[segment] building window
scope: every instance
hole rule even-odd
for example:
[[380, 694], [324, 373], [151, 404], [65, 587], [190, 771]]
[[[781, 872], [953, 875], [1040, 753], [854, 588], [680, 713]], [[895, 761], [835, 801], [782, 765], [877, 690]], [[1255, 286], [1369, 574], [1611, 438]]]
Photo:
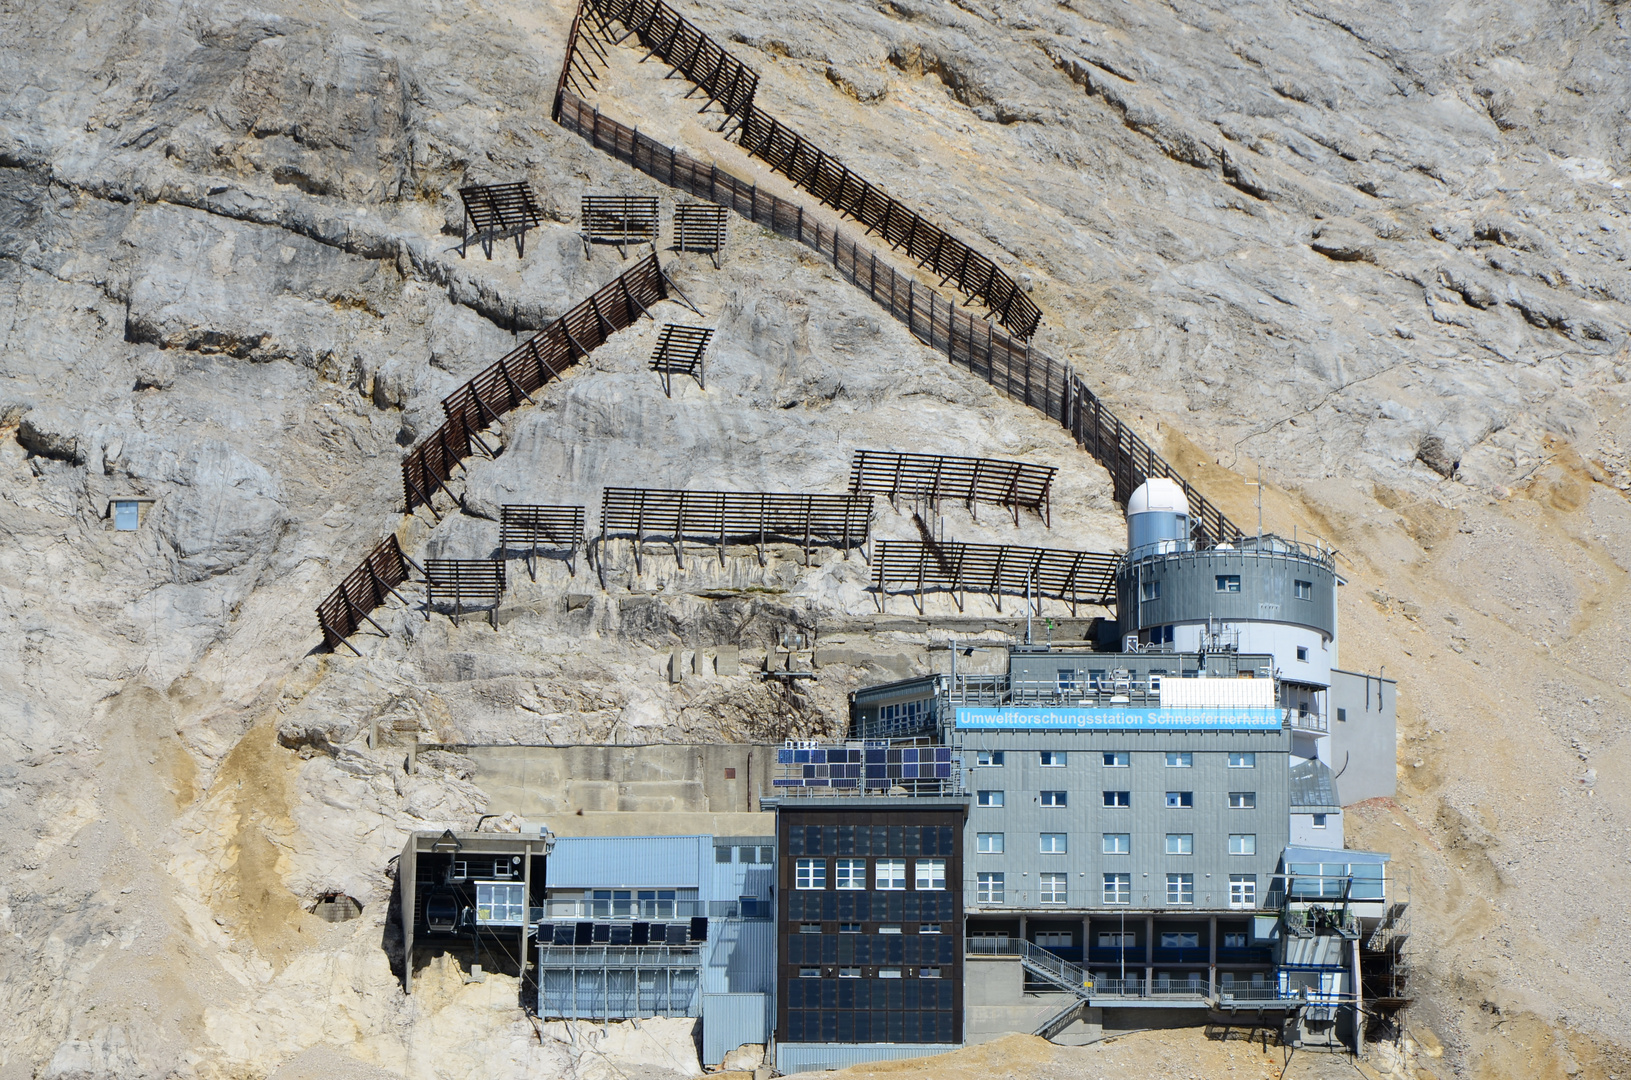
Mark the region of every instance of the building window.
[[134, 531], [138, 529], [140, 521], [140, 503], [133, 500], [114, 500], [113, 505], [114, 526], [117, 531]]
[[1244, 933], [1231, 932], [1223, 934], [1223, 947], [1226, 949], [1244, 949], [1248, 947], [1247, 942], [1248, 935]]
[[1074, 946], [1074, 934], [1070, 931], [1043, 931], [1036, 933], [1034, 943], [1040, 947], [1049, 949], [1058, 948], [1068, 948]]
[[1239, 593], [1241, 589], [1240, 575], [1215, 575], [1215, 591], [1221, 593]]
[[1313, 589], [1312, 582], [1301, 580], [1294, 580], [1294, 595], [1296, 599], [1303, 600], [1312, 600], [1312, 595]]
[[1001, 767], [1004, 762], [1004, 751], [979, 750], [977, 754], [977, 765], [981, 767]]
[[1166, 855], [1193, 855], [1193, 833], [1167, 833], [1166, 838]]
[[1098, 947], [1125, 950], [1136, 948], [1136, 933], [1131, 931], [1110, 931], [1108, 932], [1100, 932], [1098, 936]]
[[1059, 691], [1068, 693], [1076, 691], [1078, 683], [1077, 674], [1075, 668], [1056, 669], [1056, 686]]
[[1043, 854], [1067, 854], [1067, 833], [1041, 833], [1040, 838], [1039, 852]]
[[906, 889], [906, 874], [905, 861], [901, 859], [880, 859], [875, 862], [874, 871], [874, 888], [883, 891], [899, 891]]
[[1230, 752], [1228, 759], [1228, 768], [1255, 768], [1256, 760], [1256, 752]]
[[1163, 948], [1199, 948], [1199, 932], [1162, 932], [1159, 945]]
[[795, 866], [795, 888], [801, 890], [809, 890], [824, 889], [826, 882], [826, 861], [822, 859], [797, 859]]
[[1131, 886], [1130, 873], [1104, 873], [1103, 878], [1103, 904], [1108, 905], [1125, 905], [1131, 903]]
[[1190, 768], [1193, 764], [1193, 757], [1192, 752], [1182, 752], [1168, 751], [1165, 755], [1165, 763], [1168, 768]]
[[1165, 795], [1165, 805], [1169, 808], [1193, 808], [1193, 791], [1168, 791]]
[[900, 935], [903, 929], [897, 925], [882, 925], [878, 927], [877, 932], [884, 935]]
[[1229, 792], [1229, 807], [1233, 809], [1256, 809], [1256, 799], [1255, 792]]
[[1161, 592], [1160, 587], [1161, 583], [1160, 580], [1147, 580], [1141, 582], [1140, 595], [1141, 601], [1153, 601], [1159, 599]]
[[801, 967], [799, 970], [799, 978], [820, 978], [820, 971], [819, 967]]
[[1046, 905], [1062, 905], [1066, 903], [1068, 875], [1063, 873], [1044, 873], [1039, 875], [1039, 903]]
[[715, 848], [715, 859], [716, 863], [730, 863], [732, 860], [732, 848], [728, 846], [719, 846]]
[[1168, 873], [1167, 878], [1167, 904], [1172, 905], [1194, 905], [1194, 892], [1193, 875], [1188, 873]]
[[918, 891], [942, 891], [946, 889], [946, 859], [917, 859], [915, 865], [915, 886]]
[[1105, 767], [1129, 767], [1129, 753], [1125, 751], [1115, 751], [1111, 752], [1104, 752], [1102, 756], [1102, 762]]
[[838, 976], [841, 979], [861, 979], [861, 969], [858, 967], [846, 967], [839, 969]]
[[1067, 803], [1067, 792], [1060, 790], [1045, 790], [1040, 792], [1040, 802], [1043, 807], [1065, 807]]
[[1102, 796], [1103, 800], [1103, 806], [1107, 807], [1120, 808], [1130, 807], [1130, 791], [1104, 791]]
[[918, 933], [921, 934], [932, 934], [937, 935], [942, 932], [941, 923], [920, 923]]
[[841, 923], [839, 931], [842, 934], [858, 934], [862, 933], [862, 923]]
[[798, 932], [801, 934], [820, 934], [822, 930], [822, 924], [818, 922], [814, 923], [801, 923]]
[[902, 969], [898, 968], [880, 968], [878, 971], [878, 978], [883, 979], [898, 979], [902, 978]]
[[1000, 872], [983, 872], [978, 874], [977, 881], [977, 902], [984, 904], [1005, 904], [1005, 895], [1004, 874]]
[[1130, 833], [1103, 833], [1102, 838], [1102, 850], [1104, 854], [1130, 854]]
[[983, 854], [1002, 854], [1004, 850], [1004, 834], [999, 832], [977, 833], [977, 852]]
[[1316, 829], [1325, 829], [1327, 826], [1327, 815], [1323, 813], [1312, 814], [1312, 827]]
[[1230, 895], [1229, 904], [1230, 908], [1247, 909], [1255, 909], [1256, 891], [1256, 875], [1230, 875], [1229, 881]]
[[835, 887], [840, 890], [864, 890], [866, 886], [866, 860], [842, 858], [836, 860]]
[[919, 977], [923, 979], [940, 979], [942, 976], [940, 967], [924, 967], [919, 969]]
[[1256, 834], [1229, 834], [1229, 854], [1240, 856], [1250, 856], [1256, 854]]
[[1040, 766], [1045, 767], [1064, 767], [1067, 763], [1067, 753], [1062, 751], [1040, 751]]
[[1308, 648], [1305, 646], [1298, 646], [1296, 649], [1296, 659], [1301, 662], [1306, 662], [1308, 659]]
[[1340, 707], [1336, 709], [1336, 719], [1340, 722], [1346, 722], [1347, 718], [1346, 714], [1347, 712], [1346, 708]]
[[1000, 790], [979, 790], [977, 797], [978, 805], [984, 807], [1002, 807], [1004, 803], [1004, 792]]
[[492, 883], [477, 883], [476, 920], [480, 925], [522, 926], [526, 905], [524, 884]]

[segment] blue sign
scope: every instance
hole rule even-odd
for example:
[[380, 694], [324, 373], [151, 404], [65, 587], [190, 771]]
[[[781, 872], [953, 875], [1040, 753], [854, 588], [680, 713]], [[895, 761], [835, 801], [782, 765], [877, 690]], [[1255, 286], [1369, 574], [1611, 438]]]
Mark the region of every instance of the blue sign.
[[957, 707], [956, 728], [966, 730], [1100, 730], [1125, 729], [1201, 730], [1275, 730], [1282, 726], [1281, 710], [1276, 707], [1227, 707], [1139, 708], [1057, 707]]

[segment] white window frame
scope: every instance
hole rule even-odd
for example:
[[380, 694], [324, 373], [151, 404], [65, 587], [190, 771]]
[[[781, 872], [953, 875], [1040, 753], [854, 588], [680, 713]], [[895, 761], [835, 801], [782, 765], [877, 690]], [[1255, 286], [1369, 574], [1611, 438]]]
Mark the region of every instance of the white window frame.
[[1237, 594], [1241, 593], [1241, 576], [1237, 574], [1230, 575], [1222, 574], [1215, 576], [1215, 593]]
[[1004, 832], [983, 832], [977, 834], [977, 854], [1004, 854]]
[[867, 869], [866, 860], [861, 858], [838, 858], [834, 870], [834, 879], [835, 889], [846, 891], [866, 890]]
[[1192, 873], [1167, 873], [1167, 906], [1194, 906], [1194, 877]]
[[1127, 872], [1108, 872], [1103, 874], [1103, 887], [1102, 902], [1104, 906], [1123, 906], [1131, 904], [1131, 874]]
[[1106, 751], [1101, 753], [1103, 758], [1103, 767], [1110, 768], [1130, 768], [1130, 753], [1126, 751]]
[[1199, 933], [1195, 931], [1162, 931], [1160, 939], [1160, 948], [1199, 948]]
[[1190, 856], [1194, 854], [1194, 840], [1193, 833], [1166, 833], [1166, 855]]
[[1004, 763], [1004, 750], [979, 750], [976, 754], [976, 767], [1002, 767]]
[[1229, 855], [1234, 856], [1256, 856], [1256, 833], [1233, 833], [1229, 835]]
[[979, 872], [977, 876], [977, 902], [981, 904], [991, 904], [996, 905], [1005, 904], [1005, 874], [1001, 872]]
[[[1104, 808], [1117, 809], [1130, 809], [1130, 791], [1103, 791], [1103, 797], [1118, 797], [1117, 801], [1101, 800]], [[1125, 801], [1120, 801], [1120, 797], [1125, 797]]]
[[522, 926], [526, 915], [525, 883], [505, 882], [477, 882], [476, 887], [476, 921], [479, 926]]
[[906, 891], [906, 864], [904, 859], [879, 859], [874, 862], [873, 873], [874, 889], [878, 891]]
[[1039, 791], [1039, 799], [1040, 805], [1046, 808], [1059, 808], [1068, 807], [1068, 792], [1064, 790], [1053, 789]]
[[1327, 829], [1327, 823], [1328, 815], [1324, 813], [1316, 813], [1311, 815], [1311, 828], [1318, 829]]
[[1098, 948], [1110, 948], [1123, 950], [1136, 948], [1136, 933], [1132, 931], [1101, 931], [1098, 935]]
[[1170, 768], [1193, 768], [1193, 751], [1166, 751], [1165, 756], [1165, 767]]
[[1040, 904], [1064, 906], [1067, 902], [1068, 888], [1068, 873], [1043, 873], [1038, 876], [1038, 896]]
[[902, 978], [902, 968], [879, 968], [877, 974], [878, 979], [898, 979]]
[[1131, 855], [1131, 833], [1102, 833], [1101, 853], [1108, 855]]
[[1256, 909], [1256, 875], [1229, 875], [1229, 908], [1234, 909]]
[[1167, 791], [1165, 804], [1166, 808], [1183, 809], [1192, 809], [1194, 804], [1193, 791]]
[[1067, 752], [1061, 751], [1044, 750], [1039, 752], [1040, 767], [1047, 768], [1061, 768], [1066, 767], [1068, 758]]
[[1294, 598], [1299, 600], [1312, 601], [1313, 597], [1313, 583], [1310, 581], [1294, 579]]
[[1252, 810], [1256, 809], [1256, 791], [1231, 791], [1228, 796], [1230, 809], [1239, 809]]
[[825, 889], [827, 865], [824, 858], [803, 858], [795, 860], [795, 890], [812, 891]]
[[1046, 855], [1061, 855], [1068, 854], [1068, 834], [1063, 832], [1048, 832], [1039, 834], [1039, 853]]
[[941, 858], [920, 858], [915, 861], [915, 890], [920, 891], [944, 891], [946, 887], [946, 860]]
[[1004, 807], [1004, 791], [999, 789], [978, 790], [977, 797], [977, 805], [981, 807], [1000, 808]]
[[1228, 767], [1232, 769], [1239, 769], [1256, 768], [1256, 752], [1248, 751], [1231, 751], [1228, 757]]

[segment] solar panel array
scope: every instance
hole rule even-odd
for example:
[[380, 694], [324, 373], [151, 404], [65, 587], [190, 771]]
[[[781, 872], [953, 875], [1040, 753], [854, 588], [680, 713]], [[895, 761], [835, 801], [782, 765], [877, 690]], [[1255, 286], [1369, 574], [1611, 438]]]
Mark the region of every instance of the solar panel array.
[[786, 747], [777, 750], [777, 763], [786, 775], [772, 779], [775, 787], [827, 787], [845, 789], [883, 789], [915, 781], [950, 781], [956, 777], [950, 747], [938, 746], [892, 748], [886, 744], [868, 746], [836, 746], [801, 749]]

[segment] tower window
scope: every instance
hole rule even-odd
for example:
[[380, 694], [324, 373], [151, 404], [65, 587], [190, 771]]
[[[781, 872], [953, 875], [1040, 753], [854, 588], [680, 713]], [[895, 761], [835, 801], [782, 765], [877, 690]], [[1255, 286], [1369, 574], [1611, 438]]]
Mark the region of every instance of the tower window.
[[1215, 591], [1222, 593], [1239, 593], [1241, 589], [1240, 575], [1215, 575]]
[[1312, 600], [1312, 583], [1308, 581], [1296, 580], [1294, 583], [1294, 595], [1296, 599], [1303, 600]]

